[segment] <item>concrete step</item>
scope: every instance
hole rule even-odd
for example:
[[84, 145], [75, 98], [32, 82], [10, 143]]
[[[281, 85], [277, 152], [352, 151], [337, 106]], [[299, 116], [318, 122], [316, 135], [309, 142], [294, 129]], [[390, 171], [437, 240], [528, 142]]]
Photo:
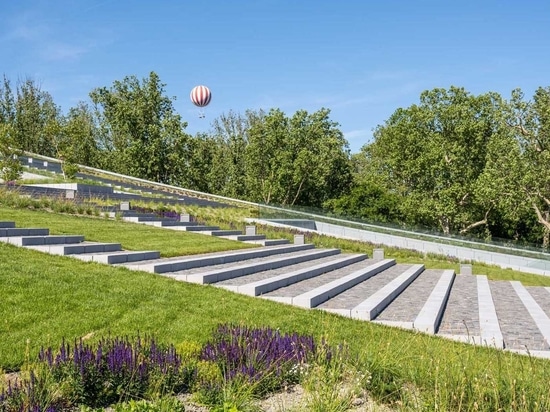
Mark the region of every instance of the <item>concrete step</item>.
[[238, 230], [215, 230], [211, 231], [205, 231], [201, 232], [201, 233], [213, 236], [221, 237], [238, 236], [243, 236], [242, 231]]
[[1, 239], [8, 243], [18, 246], [27, 246], [44, 245], [63, 244], [67, 244], [80, 243], [84, 241], [84, 236], [78, 235], [47, 235], [43, 236], [17, 236], [5, 237]]
[[479, 309], [478, 288], [477, 277], [470, 275], [457, 275], [455, 276], [441, 321], [435, 332], [440, 335], [457, 340], [474, 342], [479, 341], [480, 337]]
[[451, 289], [454, 283], [455, 278], [455, 274], [453, 270], [444, 270], [421, 309], [414, 321], [413, 324], [414, 329], [427, 333], [434, 334], [441, 322], [444, 311], [447, 306]]
[[408, 287], [386, 306], [382, 312], [375, 318], [374, 322], [384, 324], [390, 326], [395, 326], [408, 329], [413, 329], [414, 322], [435, 287], [443, 272], [443, 270], [425, 269]]
[[112, 251], [110, 252], [104, 252], [77, 254], [71, 256], [84, 261], [92, 261], [107, 264], [116, 264], [141, 261], [145, 260], [160, 259], [160, 251]]
[[0, 222], [0, 229], [15, 228], [15, 222], [1, 221]]
[[262, 295], [262, 297], [307, 308], [317, 307], [323, 303], [371, 277], [387, 269], [395, 264], [395, 260], [391, 259], [378, 261], [368, 260], [351, 265], [341, 270], [337, 270], [320, 275]]
[[287, 239], [262, 239], [260, 240], [244, 240], [243, 242], [247, 243], [260, 245], [265, 246], [272, 246], [285, 244], [289, 244], [291, 242]]
[[368, 320], [372, 320], [394, 299], [416, 279], [424, 269], [424, 265], [420, 264], [412, 266], [396, 278], [377, 291], [351, 310], [350, 316], [357, 319]]
[[25, 236], [44, 236], [49, 235], [49, 229], [45, 228], [0, 228], [0, 238], [4, 237]]
[[547, 326], [547, 320], [543, 317], [539, 306], [534, 304], [533, 300], [524, 287], [519, 285], [515, 282], [503, 281], [491, 281], [489, 284], [504, 342], [504, 347], [509, 350], [525, 352], [540, 351], [548, 351], [550, 350]]
[[304, 262], [308, 262], [326, 257], [335, 255], [340, 253], [340, 249], [314, 249], [306, 251], [301, 251], [293, 253], [288, 253], [281, 256], [256, 259], [244, 263], [220, 265], [195, 270], [179, 271], [167, 275], [177, 280], [203, 284], [220, 282], [241, 277], [259, 272], [269, 271], [294, 265]]
[[262, 234], [247, 235], [245, 234], [237, 234], [235, 235], [231, 235], [221, 236], [224, 238], [232, 240], [241, 241], [252, 242], [261, 241], [266, 239], [266, 236]]
[[219, 227], [215, 226], [208, 226], [196, 225], [194, 226], [177, 226], [173, 227], [178, 229], [176, 230], [180, 230], [196, 232], [214, 231], [219, 230]]
[[[352, 310], [362, 304], [365, 300], [374, 295], [380, 290], [393, 281], [413, 266], [409, 264], [396, 264], [393, 260], [389, 262], [383, 261], [372, 261], [375, 263], [385, 262], [386, 264], [382, 267], [375, 266], [377, 270], [372, 271], [369, 275], [352, 285], [342, 292], [319, 304], [317, 308], [349, 317], [351, 316]], [[353, 276], [350, 273], [349, 277]]]
[[258, 296], [271, 291], [335, 270], [360, 262], [368, 258], [366, 254], [349, 254], [341, 255], [339, 254], [299, 264], [295, 264], [280, 270], [271, 270], [255, 273], [251, 275], [216, 283], [216, 285], [233, 291], [253, 296]]
[[[147, 221], [140, 221], [136, 223], [141, 223], [147, 225], [153, 226], [173, 229], [178, 228], [182, 228], [192, 226], [198, 226], [198, 222], [181, 222], [173, 220], [151, 220]], [[184, 230], [186, 229], [181, 229]]]
[[[532, 348], [535, 350], [542, 350], [546, 351], [550, 350], [550, 320], [549, 316], [525, 286], [524, 286], [518, 281], [510, 281], [511, 284], [525, 308], [533, 320], [543, 338], [543, 343], [542, 348]], [[528, 351], [529, 347], [524, 350]]]
[[159, 216], [153, 213], [143, 213], [132, 211], [122, 211], [119, 210], [107, 212], [107, 215], [112, 218], [119, 216], [123, 220], [130, 221], [134, 222], [138, 220], [138, 218], [143, 220], [150, 219], [159, 219]]
[[491, 292], [489, 282], [486, 276], [477, 275], [478, 297], [480, 332], [480, 342], [473, 342], [488, 346], [495, 347], [500, 349], [504, 348], [504, 341]]
[[62, 255], [70, 255], [86, 253], [92, 253], [105, 252], [118, 251], [122, 250], [121, 245], [117, 243], [84, 242], [76, 244], [61, 244], [28, 246], [28, 248], [51, 254]]
[[194, 268], [221, 264], [235, 262], [293, 252], [309, 250], [314, 248], [314, 244], [294, 245], [287, 245], [273, 246], [236, 251], [219, 252], [185, 257], [168, 258], [151, 261], [147, 261], [136, 263], [131, 263], [123, 265], [130, 269], [135, 270], [141, 270], [154, 273], [163, 273], [180, 271]]

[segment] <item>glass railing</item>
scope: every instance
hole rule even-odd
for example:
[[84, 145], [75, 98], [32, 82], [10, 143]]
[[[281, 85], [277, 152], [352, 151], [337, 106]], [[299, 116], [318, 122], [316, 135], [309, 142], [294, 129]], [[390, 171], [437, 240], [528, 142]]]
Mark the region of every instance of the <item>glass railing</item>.
[[512, 240], [494, 238], [490, 240], [452, 234], [446, 235], [429, 228], [417, 226], [413, 227], [388, 223], [366, 221], [352, 217], [331, 214], [321, 209], [307, 207], [264, 205], [259, 205], [259, 217], [266, 220], [275, 219], [306, 219], [375, 232], [450, 245], [467, 247], [475, 249], [505, 253], [539, 259], [550, 260], [550, 252], [539, 245], [516, 242]]

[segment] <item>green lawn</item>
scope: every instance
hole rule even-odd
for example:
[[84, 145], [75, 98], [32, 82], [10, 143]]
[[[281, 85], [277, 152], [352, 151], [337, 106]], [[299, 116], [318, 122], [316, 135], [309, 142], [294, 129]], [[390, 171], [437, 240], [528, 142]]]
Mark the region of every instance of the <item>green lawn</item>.
[[15, 209], [0, 206], [0, 221], [14, 221], [17, 227], [32, 227], [49, 228], [52, 235], [68, 234], [79, 235], [84, 235], [86, 241], [109, 242], [121, 243], [123, 248], [127, 250], [160, 250], [163, 257], [168, 257], [221, 251], [226, 250], [254, 247], [250, 244], [188, 232], [172, 230], [133, 223], [86, 216], [75, 216], [52, 213], [46, 211], [36, 210]]
[[[93, 340], [106, 336], [151, 334], [164, 342], [178, 344], [187, 341], [204, 342], [217, 324], [230, 322], [260, 327], [269, 326], [285, 332], [298, 332], [326, 339], [333, 344], [344, 343], [349, 344], [351, 356], [356, 356], [372, 376], [370, 390], [382, 402], [395, 401], [394, 405], [417, 405], [408, 410], [548, 410], [550, 406], [550, 361], [454, 342], [431, 336], [337, 316], [322, 311], [302, 309], [261, 299], [244, 296], [211, 286], [188, 284], [157, 275], [51, 255], [0, 243], [0, 369], [16, 370], [24, 364], [26, 356], [35, 356], [41, 346], [58, 347], [63, 338], [70, 341], [83, 337]], [[84, 234], [88, 240], [121, 242], [126, 249], [158, 249], [168, 256], [243, 247], [243, 244], [205, 236], [101, 219], [66, 216], [40, 211], [0, 208], [0, 220], [15, 220], [20, 227], [50, 227], [53, 233]], [[433, 260], [434, 265], [456, 263]], [[407, 261], [407, 254], [400, 258]]]

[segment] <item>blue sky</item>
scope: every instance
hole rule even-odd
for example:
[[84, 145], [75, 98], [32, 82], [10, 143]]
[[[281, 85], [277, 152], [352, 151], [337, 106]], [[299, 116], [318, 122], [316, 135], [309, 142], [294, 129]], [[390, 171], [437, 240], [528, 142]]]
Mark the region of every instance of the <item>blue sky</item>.
[[[131, 74], [141, 79], [154, 70], [166, 85], [166, 95], [177, 97], [174, 107], [188, 123], [187, 132], [209, 132], [211, 120], [226, 112], [278, 108], [290, 116], [302, 108], [312, 113], [324, 107], [331, 109], [330, 119], [340, 124], [354, 154], [372, 138], [372, 130], [386, 120], [398, 108], [417, 103], [422, 91], [438, 87], [460, 86], [474, 94], [496, 91], [508, 98], [512, 89], [520, 87], [529, 98], [536, 88], [550, 86], [550, 0], [413, 1], [333, 0], [240, 0], [166, 1], [0, 0], [0, 70], [14, 84], [21, 78], [31, 77], [51, 94], [64, 113], [81, 101], [89, 101], [88, 93], [95, 87], [109, 86]], [[200, 83], [212, 89], [213, 98], [202, 120], [188, 98], [190, 90]]]

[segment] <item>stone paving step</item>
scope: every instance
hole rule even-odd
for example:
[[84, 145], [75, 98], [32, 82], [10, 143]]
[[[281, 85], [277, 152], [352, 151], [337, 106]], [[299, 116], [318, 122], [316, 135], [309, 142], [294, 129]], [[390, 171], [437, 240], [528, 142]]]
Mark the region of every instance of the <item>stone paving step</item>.
[[341, 294], [347, 290], [394, 265], [396, 260], [390, 259], [377, 261], [368, 260], [353, 264], [339, 270], [335, 270], [309, 279], [307, 279], [262, 295], [262, 297], [303, 307], [311, 308], [320, 306], [324, 302]]
[[108, 217], [114, 218], [120, 216], [122, 220], [133, 222], [141, 221], [154, 220], [159, 219], [159, 216], [154, 213], [142, 213], [129, 210], [130, 211], [121, 211], [120, 210], [113, 212], [109, 212]]
[[375, 318], [374, 322], [394, 326], [411, 329], [416, 318], [435, 287], [442, 274], [443, 270], [425, 269], [410, 285], [391, 302], [387, 305], [385, 309]]
[[[237, 235], [232, 235], [222, 236], [220, 237], [225, 238], [231, 240], [241, 241], [248, 242], [252, 242], [261, 241], [266, 239], [266, 236], [262, 234], [249, 235], [243, 234], [235, 234]], [[285, 239], [279, 239], [277, 241], [282, 241]], [[288, 241], [285, 243], [289, 243]], [[277, 244], [281, 244], [283, 243], [279, 243]], [[265, 246], [265, 241], [264, 244]]]
[[479, 339], [480, 334], [479, 315], [478, 288], [476, 276], [470, 275], [457, 275], [454, 279], [445, 310], [438, 329], [435, 331], [440, 335], [451, 335], [454, 339], [467, 341]]
[[546, 315], [550, 317], [550, 287], [532, 286], [526, 286], [526, 289], [539, 305]]
[[44, 236], [49, 235], [49, 229], [45, 228], [0, 228], [0, 238], [6, 237], [19, 236]]
[[133, 262], [145, 260], [158, 259], [160, 258], [160, 251], [120, 251], [104, 252], [77, 254], [71, 255], [71, 256], [84, 261], [92, 261], [107, 264], [117, 264], [129, 262]]
[[513, 283], [508, 281], [490, 281], [490, 287], [504, 342], [504, 347], [509, 350], [530, 352], [537, 351], [549, 351], [550, 349], [548, 342], [522, 300], [530, 300], [525, 296], [520, 297]]
[[[406, 264], [395, 264], [395, 260], [382, 260], [380, 261], [371, 261], [370, 264], [377, 263], [377, 264], [384, 263], [383, 267], [377, 267], [377, 270], [369, 272], [369, 275], [356, 284], [334, 297], [318, 305], [317, 308], [349, 317], [352, 310], [378, 291], [398, 277], [404, 272], [412, 267], [412, 265]], [[354, 276], [353, 272], [345, 277]]]
[[418, 314], [413, 322], [413, 328], [419, 331], [426, 333], [434, 334], [438, 328], [445, 308], [449, 298], [450, 291], [456, 275], [453, 270], [444, 270]]
[[28, 246], [28, 248], [52, 254], [61, 255], [70, 255], [86, 253], [109, 252], [122, 250], [121, 245], [122, 244], [116, 243], [84, 242], [75, 244], [47, 245]]
[[148, 221], [142, 221], [136, 222], [143, 224], [151, 226], [161, 227], [171, 229], [182, 230], [186, 229], [179, 229], [191, 226], [198, 226], [198, 222], [181, 222], [174, 220], [152, 220]]
[[501, 349], [504, 348], [504, 342], [502, 334], [490, 288], [489, 282], [486, 276], [477, 275], [479, 315], [480, 329], [480, 342], [473, 342], [483, 345], [494, 347]]
[[167, 258], [150, 261], [124, 264], [125, 267], [134, 270], [141, 270], [154, 273], [160, 273], [173, 272], [195, 268], [220, 264], [235, 262], [293, 252], [308, 250], [314, 248], [314, 244], [308, 244], [298, 245], [291, 244], [287, 245], [273, 246], [235, 251], [218, 252], [206, 254], [183, 257]]
[[193, 226], [170, 226], [170, 228], [173, 228], [179, 230], [190, 231], [194, 232], [213, 231], [221, 229], [217, 226], [209, 226], [195, 225]]
[[528, 312], [531, 316], [536, 325], [543, 337], [545, 346], [544, 350], [550, 349], [550, 319], [545, 312], [526, 288], [518, 281], [511, 281], [512, 286]]
[[363, 320], [374, 320], [382, 310], [417, 278], [424, 269], [424, 265], [420, 264], [412, 266], [396, 278], [377, 291], [351, 310], [350, 317]]
[[15, 228], [15, 222], [1, 221], [0, 222], [0, 228], [4, 229], [11, 228]]
[[33, 246], [40, 245], [63, 244], [67, 244], [80, 243], [84, 241], [84, 236], [78, 235], [46, 235], [42, 236], [17, 236], [5, 237], [1, 240], [14, 245], [21, 246]]
[[268, 258], [260, 259], [254, 262], [241, 263], [237, 265], [232, 264], [215, 267], [211, 267], [203, 268], [198, 272], [194, 270], [182, 271], [168, 274], [168, 276], [178, 280], [201, 284], [221, 282], [226, 280], [248, 275], [253, 273], [276, 269], [335, 255], [340, 253], [340, 249], [314, 249], [307, 251], [302, 251], [292, 254], [286, 254], [273, 258]]
[[288, 244], [291, 242], [287, 239], [262, 239], [260, 240], [243, 240], [243, 242], [247, 243], [260, 245], [265, 246], [272, 246], [279, 245]]
[[288, 267], [257, 272], [250, 275], [240, 277], [219, 282], [214, 285], [226, 288], [226, 289], [253, 296], [257, 296], [279, 288], [284, 287], [297, 282], [359, 262], [366, 259], [368, 255], [362, 254], [335, 254], [332, 255], [301, 263], [294, 264]]
[[241, 230], [213, 230], [211, 231], [202, 231], [201, 233], [208, 235], [219, 237], [235, 236], [239, 235], [244, 236]]
[[387, 269], [396, 263], [394, 259], [386, 259], [374, 263], [363, 270], [358, 271], [346, 276], [323, 285], [297, 296], [293, 297], [292, 304], [300, 307], [311, 308], [319, 306], [319, 305], [359, 284], [365, 280]]

